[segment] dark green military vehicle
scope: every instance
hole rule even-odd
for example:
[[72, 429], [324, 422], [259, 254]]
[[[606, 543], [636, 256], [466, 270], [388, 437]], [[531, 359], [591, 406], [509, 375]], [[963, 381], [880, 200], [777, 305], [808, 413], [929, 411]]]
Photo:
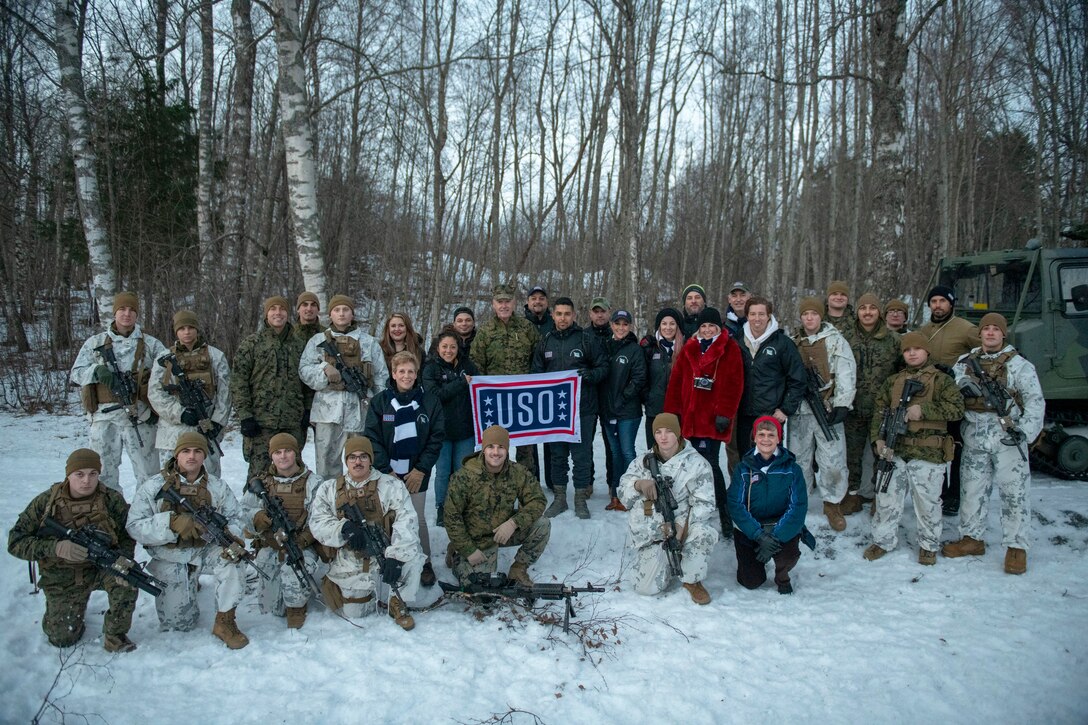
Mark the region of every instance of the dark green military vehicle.
[[1030, 244], [1022, 250], [997, 251], [942, 259], [934, 275], [938, 283], [952, 287], [957, 293], [956, 314], [976, 324], [988, 311], [1000, 312], [1009, 322], [1009, 340], [1036, 368], [1047, 403], [1047, 426], [1032, 450], [1032, 463], [1037, 469], [1066, 478], [1088, 479], [1088, 438], [1067, 432], [1064, 427], [1088, 425], [1088, 249], [1043, 249]]

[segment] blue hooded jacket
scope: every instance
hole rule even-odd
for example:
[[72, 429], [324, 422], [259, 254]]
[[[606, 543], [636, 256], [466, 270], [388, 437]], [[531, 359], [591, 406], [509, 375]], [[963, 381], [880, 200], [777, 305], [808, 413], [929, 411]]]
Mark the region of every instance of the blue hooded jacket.
[[757, 540], [763, 531], [762, 524], [778, 521], [771, 534], [781, 542], [786, 542], [800, 534], [804, 526], [808, 503], [805, 478], [792, 453], [780, 445], [769, 463], [753, 448], [747, 453], [733, 470], [732, 481], [727, 493], [727, 503], [735, 527], [750, 539]]

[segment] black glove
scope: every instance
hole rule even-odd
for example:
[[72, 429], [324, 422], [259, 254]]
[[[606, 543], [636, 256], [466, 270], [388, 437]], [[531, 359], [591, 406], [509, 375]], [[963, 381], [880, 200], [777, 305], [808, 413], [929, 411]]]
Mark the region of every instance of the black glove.
[[955, 374], [952, 367], [944, 364], [939, 363], [935, 363], [934, 367], [938, 370], [955, 379]]
[[396, 584], [400, 579], [403, 567], [403, 562], [390, 558], [386, 558], [383, 563], [382, 567], [381, 576], [382, 582], [388, 585]]
[[248, 437], [255, 437], [261, 435], [261, 427], [254, 417], [249, 417], [240, 421], [240, 429], [243, 436]]
[[365, 539], [363, 535], [363, 525], [354, 521], [349, 520], [344, 523], [341, 533], [345, 540], [347, 545], [354, 550], [362, 552], [365, 548]]
[[310, 427], [311, 410], [307, 409], [308, 410], [304, 410], [303, 416], [300, 425], [300, 429], [305, 437], [307, 429]]
[[782, 544], [773, 536], [764, 532], [760, 536], [757, 542], [757, 546], [756, 557], [759, 562], [765, 564], [776, 554], [782, 549]]
[[200, 419], [196, 410], [189, 408], [185, 408], [181, 414], [180, 421], [184, 425], [194, 427], [198, 425]]
[[731, 420], [728, 416], [715, 416], [715, 429], [720, 434], [724, 434], [729, 428]]
[[844, 406], [837, 406], [833, 408], [828, 417], [828, 424], [833, 426], [845, 422], [849, 414], [849, 408]]

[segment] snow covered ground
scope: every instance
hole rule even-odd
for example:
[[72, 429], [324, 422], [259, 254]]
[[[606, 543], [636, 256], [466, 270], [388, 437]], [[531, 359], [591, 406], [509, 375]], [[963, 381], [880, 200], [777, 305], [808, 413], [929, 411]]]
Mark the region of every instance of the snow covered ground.
[[[252, 595], [239, 608], [238, 622], [253, 643], [232, 653], [210, 634], [214, 611], [210, 578], [201, 591], [201, 623], [193, 633], [159, 633], [152, 599], [141, 594], [131, 635], [140, 648], [129, 655], [110, 655], [101, 648], [102, 592], [92, 596], [86, 637], [64, 663], [39, 630], [44, 595], [32, 596], [25, 561], [0, 556], [0, 615], [3, 619], [0, 722], [29, 722], [48, 699], [42, 721], [133, 723], [466, 722], [569, 723], [682, 721], [692, 723], [798, 721], [830, 722], [1083, 723], [1088, 721], [1088, 556], [1088, 486], [1046, 478], [1034, 481], [1034, 540], [1026, 576], [1005, 576], [994, 497], [987, 556], [917, 565], [913, 517], [908, 505], [899, 549], [876, 563], [860, 558], [868, 537], [868, 514], [853, 515], [842, 535], [831, 532], [814, 501], [808, 523], [819, 541], [815, 554], [803, 548], [792, 598], [778, 595], [771, 584], [752, 593], [737, 585], [732, 544], [718, 544], [706, 584], [715, 601], [698, 608], [681, 589], [651, 599], [635, 595], [624, 578], [625, 516], [603, 511], [603, 452], [598, 438], [597, 483], [590, 522], [565, 514], [554, 521], [552, 544], [530, 573], [539, 581], [603, 584], [608, 591], [576, 599], [581, 636], [504, 610], [478, 619], [461, 601], [416, 614], [416, 630], [404, 633], [386, 616], [369, 617], [357, 628], [313, 606], [304, 629], [289, 632], [282, 619], [260, 613]], [[17, 416], [0, 413], [0, 529], [5, 534], [32, 496], [63, 476], [64, 458], [86, 441], [81, 417]], [[244, 477], [240, 438], [233, 432], [226, 440], [225, 478], [238, 492]], [[442, 561], [445, 531], [431, 527], [438, 576], [452, 580]], [[135, 484], [126, 458], [121, 472], [125, 494], [131, 498]], [[945, 540], [956, 537], [946, 518]]]

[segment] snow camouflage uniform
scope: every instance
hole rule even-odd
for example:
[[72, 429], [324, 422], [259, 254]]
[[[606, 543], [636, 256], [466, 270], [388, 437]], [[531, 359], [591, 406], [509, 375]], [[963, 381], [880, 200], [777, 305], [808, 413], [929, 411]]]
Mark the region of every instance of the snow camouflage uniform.
[[[248, 484], [241, 500], [244, 518], [249, 524], [247, 533], [254, 533], [253, 547], [257, 552], [255, 564], [270, 576], [269, 580], [261, 579], [261, 592], [258, 599], [262, 613], [270, 611], [277, 616], [284, 616], [286, 607], [305, 607], [311, 594], [307, 585], [300, 582], [288, 562], [282, 548], [267, 529], [259, 529], [254, 522], [254, 516], [264, 508], [260, 498], [249, 490]], [[286, 512], [292, 523], [299, 527], [294, 534], [296, 544], [303, 550], [306, 571], [314, 577], [320, 565], [320, 557], [315, 540], [307, 522], [314, 493], [320, 483], [308, 468], [302, 465], [300, 471], [292, 476], [279, 476], [273, 465], [260, 478], [270, 495], [280, 498]]]
[[847, 327], [844, 334], [849, 344], [856, 363], [856, 382], [853, 408], [845, 423], [845, 432], [849, 478], [848, 492], [867, 500], [875, 498], [872, 461], [865, 455], [870, 443], [869, 432], [874, 410], [876, 396], [884, 381], [903, 366], [899, 335], [887, 328], [883, 320], [878, 320], [873, 330], [868, 333], [856, 319], [853, 325]]
[[[1004, 546], [1027, 550], [1029, 545], [1030, 503], [1029, 495], [1031, 481], [1029, 464], [1020, 457], [1015, 447], [1002, 444], [1001, 439], [1005, 437], [996, 412], [986, 406], [984, 398], [966, 398], [963, 427], [964, 451], [962, 459], [961, 486], [960, 534], [982, 542], [987, 526], [989, 498], [996, 482], [1001, 500], [1002, 542]], [[1000, 382], [1013, 396], [1016, 403], [1011, 407], [1010, 418], [1027, 438], [1019, 447], [1027, 456], [1027, 448], [1038, 436], [1043, 426], [1045, 402], [1035, 368], [1009, 344], [995, 353], [983, 353], [981, 348], [974, 349], [969, 355], [976, 358], [983, 370]], [[954, 368], [957, 384], [961, 385], [974, 377], [967, 368], [964, 357]]]
[[142, 544], [152, 559], [147, 565], [148, 572], [165, 583], [162, 594], [155, 600], [161, 629], [189, 631], [196, 626], [200, 614], [197, 599], [198, 576], [208, 569], [215, 577], [215, 599], [217, 612], [229, 612], [239, 604], [245, 592], [246, 567], [242, 562], [232, 563], [221, 556], [223, 550], [220, 546], [199, 541], [178, 542], [178, 536], [170, 527], [172, 516], [183, 511], [162, 500], [156, 500], [156, 496], [166, 485], [176, 489], [195, 506], [208, 504], [228, 520], [231, 533], [241, 541], [243, 532], [242, 511], [235, 495], [222, 480], [208, 474], [204, 468], [196, 481], [190, 482], [176, 469], [176, 459], [171, 459], [161, 472], [139, 484], [131, 507], [126, 528], [135, 540]]
[[[342, 454], [348, 434], [363, 433], [370, 399], [385, 388], [389, 377], [383, 353], [377, 340], [363, 331], [353, 321], [344, 332], [331, 328], [313, 337], [307, 342], [298, 366], [298, 374], [306, 385], [315, 390], [309, 421], [315, 425], [316, 472], [322, 480], [340, 475], [343, 470]], [[368, 384], [366, 398], [361, 400], [353, 393], [345, 389], [343, 381], [331, 383], [324, 373], [325, 367], [334, 366], [334, 360], [317, 347], [327, 339], [333, 339], [348, 366], [359, 368]]]
[[876, 495], [876, 508], [872, 521], [872, 542], [885, 551], [894, 550], [898, 540], [898, 525], [903, 511], [905, 494], [910, 490], [918, 525], [919, 547], [933, 553], [939, 549], [942, 521], [940, 496], [946, 461], [952, 461], [953, 440], [947, 430], [949, 422], [961, 419], [964, 411], [963, 399], [952, 378], [927, 362], [918, 368], [908, 367], [885, 381], [877, 396], [869, 435], [874, 441], [880, 438], [880, 429], [884, 411], [897, 406], [904, 383], [909, 377], [923, 382], [923, 391], [911, 398], [911, 404], [920, 404], [923, 420], [908, 422], [908, 435], [899, 439], [894, 450], [894, 472], [887, 491]]
[[[300, 427], [302, 438], [298, 440], [300, 451], [304, 450], [310, 424], [310, 414], [315, 394], [314, 390], [306, 385], [302, 385], [304, 413]], [[315, 335], [323, 333], [327, 328], [318, 322], [306, 324], [297, 323], [294, 328], [296, 336], [303, 347]]]
[[[184, 410], [177, 393], [169, 393], [165, 387], [177, 383], [169, 366], [164, 367], [158, 363], [167, 355], [173, 352], [189, 380], [202, 381], [204, 390], [212, 401], [211, 420], [224, 428], [229, 421], [231, 409], [230, 370], [224, 354], [219, 350], [206, 344], [202, 339], [198, 339], [191, 351], [178, 342], [158, 356], [152, 371], [148, 392], [149, 401], [159, 416], [155, 441], [155, 446], [159, 453], [159, 459], [164, 467], [173, 455], [178, 436], [185, 432], [201, 432], [198, 428], [181, 423], [181, 416]], [[212, 476], [220, 477], [221, 468], [219, 454], [209, 444], [209, 453], [204, 465]]]
[[[89, 447], [99, 453], [102, 461], [100, 481], [110, 488], [121, 491], [118, 474], [123, 448], [127, 451], [138, 483], [155, 474], [160, 466], [154, 447], [156, 435], [154, 412], [147, 401], [148, 383], [156, 360], [166, 349], [156, 338], [144, 333], [138, 323], [128, 336], [121, 336], [112, 322], [107, 331], [95, 334], [85, 341], [71, 369], [70, 381], [81, 387], [85, 410], [90, 418]], [[138, 442], [135, 429], [124, 407], [107, 413], [103, 410], [117, 403], [107, 385], [94, 382], [95, 369], [105, 362], [94, 349], [104, 344], [108, 338], [111, 343], [120, 371], [132, 371], [139, 385], [140, 393], [137, 408], [140, 435], [143, 445]]]
[[7, 550], [18, 558], [39, 562], [39, 583], [45, 594], [46, 608], [41, 627], [54, 647], [73, 646], [84, 634], [84, 619], [89, 597], [93, 590], [105, 590], [110, 605], [104, 616], [103, 634], [116, 636], [128, 634], [139, 591], [90, 563], [71, 563], [55, 556], [57, 539], [38, 535], [39, 528], [47, 514], [66, 527], [79, 528], [91, 523], [111, 537], [111, 544], [127, 557], [133, 558], [135, 543], [124, 528], [129, 507], [120, 493], [101, 484], [90, 496], [80, 499], [72, 499], [67, 481], [61, 481], [35, 497], [21, 514], [9, 533]]
[[[813, 469], [813, 454], [820, 473], [817, 485], [824, 503], [837, 504], [841, 502], [847, 491], [847, 453], [844, 428], [842, 423], [831, 426], [839, 440], [828, 441], [821, 430], [807, 400], [802, 400], [796, 414], [789, 419], [788, 445], [804, 475], [807, 486], [812, 487], [815, 476]], [[851, 348], [842, 334], [828, 322], [823, 322], [816, 334], [806, 335], [802, 332], [795, 333], [793, 338], [804, 366], [816, 368], [825, 384], [821, 392], [823, 399], [831, 408], [842, 407], [849, 408], [855, 396], [856, 364]]]
[[[339, 506], [353, 500], [363, 512], [368, 522], [380, 524], [385, 527], [391, 542], [384, 555], [403, 563], [399, 587], [404, 601], [414, 601], [419, 588], [419, 582], [425, 559], [418, 535], [418, 522], [406, 486], [393, 476], [372, 469], [369, 478], [363, 482], [356, 482], [349, 476], [342, 475], [322, 482], [313, 494], [309, 523], [311, 531], [319, 543], [337, 550], [326, 578], [338, 587], [343, 598], [342, 614], [353, 619], [376, 611], [375, 594], [381, 584], [381, 574], [375, 559], [362, 556], [347, 546], [341, 531], [345, 522]], [[387, 587], [386, 600], [393, 594], [392, 587]]]
[[263, 322], [260, 330], [243, 340], [236, 354], [231, 374], [230, 392], [239, 421], [253, 418], [260, 427], [259, 435], [243, 438], [243, 455], [249, 466], [246, 480], [261, 475], [272, 463], [268, 450], [268, 442], [275, 434], [283, 432], [291, 434], [300, 442], [303, 438], [299, 426], [304, 410], [303, 385], [298, 376], [299, 361], [303, 347], [289, 322], [279, 333]]
[[[693, 584], [704, 581], [708, 570], [708, 558], [719, 536], [712, 523], [716, 513], [713, 474], [709, 463], [685, 439], [680, 439], [682, 447], [667, 462], [658, 460], [661, 475], [672, 479], [672, 490], [678, 506], [674, 513], [678, 529], [686, 525], [681, 564], [683, 583]], [[637, 491], [634, 484], [641, 479], [652, 479], [647, 458], [656, 454], [652, 450], [634, 459], [620, 479], [619, 497], [628, 510], [629, 543], [637, 550], [634, 566], [634, 590], [640, 594], [655, 594], [666, 589], [670, 582], [667, 557], [661, 543], [664, 520], [649, 501]]]
[[[445, 521], [454, 573], [463, 584], [470, 573], [497, 571], [499, 546], [493, 538], [495, 528], [511, 518], [518, 527], [504, 546], [519, 546], [513, 562], [528, 567], [541, 556], [550, 538], [550, 519], [543, 517], [545, 497], [538, 481], [524, 466], [508, 459], [503, 469], [497, 474], [487, 472], [481, 451], [464, 459], [462, 468], [451, 477], [445, 508]], [[484, 554], [484, 561], [477, 565], [469, 564], [468, 557], [478, 549]]]

